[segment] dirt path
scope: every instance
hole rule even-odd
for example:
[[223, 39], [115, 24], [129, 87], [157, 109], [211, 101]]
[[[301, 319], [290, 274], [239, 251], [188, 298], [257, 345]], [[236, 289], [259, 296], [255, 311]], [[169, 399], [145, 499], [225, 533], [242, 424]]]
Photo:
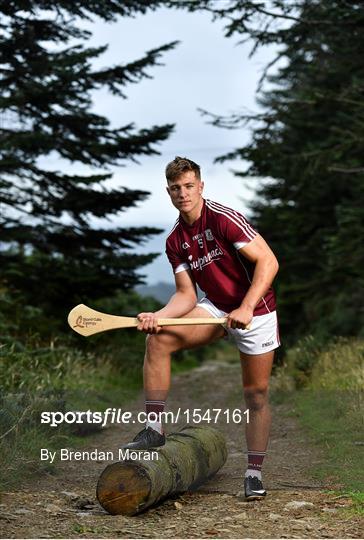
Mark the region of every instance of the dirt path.
[[[2, 497], [0, 507], [0, 536], [4, 538], [55, 538], [59, 537], [134, 538], [363, 538], [364, 524], [358, 517], [350, 517], [348, 510], [351, 503], [347, 498], [339, 498], [326, 492], [332, 485], [319, 486], [308, 474], [308, 468], [314, 462], [323, 459], [314, 448], [309, 448], [294, 419], [284, 416], [282, 406], [275, 406], [273, 410], [273, 424], [270, 446], [264, 469], [264, 479], [268, 494], [266, 500], [247, 503], [242, 497], [242, 481], [245, 464], [243, 426], [222, 420], [217, 426], [226, 436], [229, 454], [227, 462], [215, 477], [196, 492], [185, 494], [135, 517], [111, 516], [105, 513], [95, 499], [95, 487], [99, 475], [107, 463], [70, 461], [58, 464], [55, 474], [45, 476], [28, 484], [24, 490], [5, 493]], [[239, 365], [212, 361], [193, 371], [175, 377], [168, 410], [199, 408], [244, 409], [241, 398]], [[135, 429], [109, 428], [91, 439], [87, 449], [111, 450], [116, 453], [121, 443], [127, 441]], [[133, 408], [143, 410], [141, 400]], [[169, 431], [177, 431], [176, 426], [169, 426]]]

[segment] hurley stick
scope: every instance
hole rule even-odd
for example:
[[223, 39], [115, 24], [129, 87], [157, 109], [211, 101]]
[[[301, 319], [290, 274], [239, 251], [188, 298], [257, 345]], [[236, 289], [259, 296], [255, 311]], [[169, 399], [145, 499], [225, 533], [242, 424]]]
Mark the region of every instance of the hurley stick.
[[[130, 328], [137, 327], [140, 321], [137, 318], [111, 315], [99, 312], [83, 304], [79, 304], [71, 310], [68, 316], [68, 323], [73, 330], [84, 336], [89, 336], [98, 333], [114, 329]], [[226, 323], [227, 318], [214, 318], [164, 318], [158, 319], [158, 326], [191, 325], [222, 324]]]

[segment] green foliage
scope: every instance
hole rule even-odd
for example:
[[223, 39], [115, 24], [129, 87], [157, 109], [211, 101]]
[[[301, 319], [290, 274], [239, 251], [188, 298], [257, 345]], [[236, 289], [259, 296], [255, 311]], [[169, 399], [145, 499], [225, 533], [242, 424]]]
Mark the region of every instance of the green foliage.
[[64, 389], [69, 384], [74, 385], [77, 379], [77, 370], [80, 370], [79, 376], [83, 370], [91, 371], [94, 367], [95, 357], [90, 354], [86, 354], [80, 351], [72, 350], [62, 346], [58, 347], [31, 348], [16, 344], [11, 345], [3, 345], [0, 351], [0, 375], [4, 391], [28, 391], [37, 392], [47, 390], [54, 392]]
[[297, 388], [301, 388], [307, 385], [311, 378], [311, 375], [315, 365], [318, 361], [319, 355], [322, 349], [323, 345], [316, 340], [313, 336], [307, 336], [297, 342], [296, 345], [289, 349], [284, 359], [284, 365], [288, 370], [289, 374], [293, 379]]
[[312, 336], [307, 336], [301, 340], [293, 347], [288, 350], [284, 360], [284, 365], [279, 370], [292, 378], [297, 389], [307, 387], [317, 390], [324, 389], [349, 390], [353, 393], [362, 391], [364, 387], [364, 342], [360, 340], [344, 338], [337, 338], [329, 345], [316, 339]]
[[[289, 404], [290, 413], [297, 416], [298, 420], [304, 427], [309, 439], [323, 449], [323, 457], [310, 471], [327, 485], [335, 486], [353, 499], [354, 503], [353, 512], [359, 513], [360, 501], [363, 497], [362, 452], [364, 425], [364, 340], [341, 338], [329, 345], [318, 343], [310, 336], [289, 350], [286, 356], [284, 366], [280, 367], [273, 382], [275, 399], [277, 401]], [[290, 379], [294, 381], [293, 385], [288, 384]]]
[[[349, 390], [353, 392], [363, 392], [364, 388], [364, 341], [360, 340], [347, 339], [341, 338], [336, 343], [329, 346], [322, 350], [318, 357], [313, 369], [310, 386], [315, 389], [326, 389]], [[359, 404], [358, 409], [364, 409]]]
[[[0, 351], [0, 375], [3, 389], [7, 391], [37, 391], [50, 390], [54, 391], [78, 388], [78, 384], [93, 381], [91, 387], [98, 384], [98, 377], [102, 376], [101, 366], [108, 364], [130, 376], [140, 375], [144, 356], [145, 335], [132, 329], [99, 334], [87, 339], [71, 331], [66, 322], [62, 321], [64, 333], [59, 332], [60, 321], [47, 317], [38, 309], [21, 305], [21, 299], [14, 303], [5, 292], [0, 298], [0, 307], [4, 308], [0, 313], [1, 344]], [[104, 299], [94, 303], [93, 307], [104, 312], [134, 316], [143, 309], [154, 311], [161, 305], [151, 298], [143, 298], [133, 292], [124, 293], [120, 292], [110, 299]], [[56, 338], [51, 336], [57, 332]]]
[[[0, 399], [0, 453], [2, 465], [2, 486], [9, 487], [29, 474], [50, 467], [39, 462], [39, 449], [43, 447], [56, 449], [67, 444], [79, 445], [80, 441], [75, 439], [67, 426], [63, 425], [56, 429], [40, 423], [40, 411], [103, 410], [109, 407], [119, 407], [133, 399], [142, 388], [142, 369], [145, 345], [145, 335], [133, 329], [103, 333], [86, 339], [74, 333], [65, 325], [68, 334], [60, 332], [60, 321], [45, 316], [41, 309], [23, 305], [20, 296], [16, 300], [4, 291], [0, 296], [0, 328], [1, 332], [0, 359], [0, 377], [2, 384]], [[105, 312], [134, 316], [141, 311], [156, 311], [161, 305], [152, 298], [143, 298], [134, 292], [119, 292], [111, 298], [103, 298], [91, 306]], [[175, 371], [190, 369], [201, 363], [207, 352], [207, 348], [197, 351], [186, 351], [175, 356], [173, 364]]]
[[[133, 1], [75, 2], [73, 1], [1, 3], [0, 10], [0, 198], [2, 210], [0, 218], [1, 243], [0, 248], [0, 284], [13, 295], [21, 295], [25, 305], [41, 307], [44, 313], [64, 319], [65, 313], [77, 303], [92, 301], [114, 293], [116, 289], [129, 290], [143, 280], [136, 270], [154, 259], [155, 254], [139, 254], [131, 251], [160, 230], [153, 227], [124, 227], [104, 224], [147, 198], [149, 192], [121, 187], [105, 188], [105, 181], [113, 177], [109, 167], [119, 166], [142, 155], [158, 154], [156, 146], [168, 138], [173, 128], [171, 124], [138, 129], [133, 123], [123, 123], [118, 127], [112, 128], [109, 120], [93, 111], [92, 98], [97, 90], [104, 88], [125, 100], [125, 87], [149, 76], [149, 69], [158, 64], [162, 55], [177, 45], [173, 42], [148, 51], [135, 61], [110, 67], [93, 68], [94, 61], [104, 53], [108, 46], [92, 48], [86, 45], [91, 33], [80, 28], [83, 19], [89, 20], [96, 16], [108, 21], [115, 21], [118, 15], [131, 16], [157, 8], [161, 3], [157, 0], [138, 2]], [[50, 155], [67, 162], [69, 173], [43, 166], [41, 159]], [[68, 165], [86, 166], [84, 174]]]
[[101, 348], [91, 351], [84, 351], [57, 344], [41, 348], [18, 341], [11, 344], [10, 340], [0, 348], [0, 377], [2, 381], [2, 388], [0, 396], [0, 453], [2, 466], [1, 487], [13, 485], [31, 473], [48, 467], [39, 460], [40, 447], [55, 449], [66, 444], [77, 445], [81, 442], [73, 437], [67, 424], [54, 428], [40, 423], [40, 415], [41, 411], [102, 410], [108, 407], [119, 407], [129, 400], [134, 399], [135, 392], [142, 387], [142, 365], [143, 357], [131, 342], [116, 354], [109, 356], [103, 352]]
[[324, 458], [314, 468], [313, 473], [328, 485], [335, 486], [345, 492], [363, 493], [362, 450], [362, 436], [364, 426], [362, 412], [358, 407], [356, 396], [349, 391], [327, 390], [318, 391], [307, 389], [291, 397], [290, 403], [298, 417], [299, 421], [303, 425], [310, 440], [324, 449]]
[[20, 292], [11, 294], [5, 289], [0, 290], [0, 347], [4, 345], [11, 345], [14, 350], [19, 351], [23, 351], [25, 342], [30, 347], [40, 347], [54, 343], [54, 337], [58, 332], [63, 323], [56, 318], [51, 318], [45, 315], [43, 311], [37, 306], [28, 305], [24, 297]]
[[350, 496], [354, 503], [354, 510], [355, 514], [359, 514], [364, 516], [364, 492], [357, 492], [349, 491], [347, 496]]

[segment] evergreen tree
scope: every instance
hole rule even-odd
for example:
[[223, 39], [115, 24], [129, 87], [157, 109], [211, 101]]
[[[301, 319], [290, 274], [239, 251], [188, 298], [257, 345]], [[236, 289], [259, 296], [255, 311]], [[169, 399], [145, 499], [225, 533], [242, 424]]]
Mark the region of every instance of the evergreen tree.
[[[162, 54], [174, 48], [177, 42], [172, 42], [149, 51], [141, 58], [127, 64], [95, 69], [92, 61], [101, 55], [108, 47], [88, 47], [86, 43], [91, 33], [80, 28], [79, 22], [97, 17], [110, 22], [121, 16], [129, 17], [158, 7], [162, 2], [154, 0], [105, 0], [94, 2], [80, 0], [28, 1], [0, 2], [0, 202], [1, 206], [0, 285], [8, 291], [21, 294], [25, 303], [40, 306], [47, 311], [67, 309], [80, 301], [87, 301], [114, 294], [115, 289], [126, 290], [141, 282], [137, 269], [153, 260], [154, 254], [135, 254], [130, 250], [160, 230], [152, 227], [97, 227], [97, 218], [109, 219], [144, 200], [149, 195], [147, 191], [123, 188], [105, 189], [104, 182], [112, 177], [109, 167], [120, 165], [129, 160], [136, 161], [138, 156], [157, 154], [156, 145], [168, 138], [173, 128], [171, 124], [139, 129], [131, 123], [112, 129], [108, 119], [92, 111], [91, 91], [106, 87], [114, 95], [126, 98], [124, 89], [127, 84], [136, 83], [149, 76], [148, 69], [157, 64]], [[85, 174], [63, 172], [44, 165], [48, 156], [62, 158], [71, 163], [86, 166]]]
[[362, 147], [364, 132], [364, 104], [363, 99], [364, 77], [364, 43], [362, 36], [364, 25], [364, 7], [362, 2], [312, 0], [255, 2], [233, 0], [222, 3], [211, 0], [180, 0], [178, 5], [193, 10], [203, 9], [226, 21], [226, 36], [240, 35], [253, 41], [252, 54], [260, 45], [279, 44], [278, 52], [271, 65], [280, 59], [284, 60], [274, 76], [269, 75], [269, 65], [264, 74], [271, 87], [259, 93], [260, 113], [250, 115], [238, 112], [232, 116], [210, 115], [210, 120], [219, 127], [236, 128], [248, 122], [252, 127], [251, 143], [218, 159], [238, 159], [250, 164], [237, 176], [248, 177], [265, 177], [258, 190], [256, 200], [252, 205], [254, 220], [277, 254], [280, 261], [280, 272], [277, 280], [282, 324], [286, 343], [308, 332], [325, 336], [359, 334], [364, 326], [364, 251], [362, 239], [364, 228], [364, 167]]

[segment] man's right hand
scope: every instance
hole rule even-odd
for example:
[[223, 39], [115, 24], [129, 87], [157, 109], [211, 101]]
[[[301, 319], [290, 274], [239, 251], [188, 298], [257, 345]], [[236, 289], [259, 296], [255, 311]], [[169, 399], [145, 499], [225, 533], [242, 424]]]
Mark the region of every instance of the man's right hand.
[[142, 312], [137, 315], [137, 319], [140, 321], [137, 327], [138, 330], [148, 334], [156, 334], [161, 331], [162, 327], [157, 325], [158, 318], [156, 313], [150, 312]]

